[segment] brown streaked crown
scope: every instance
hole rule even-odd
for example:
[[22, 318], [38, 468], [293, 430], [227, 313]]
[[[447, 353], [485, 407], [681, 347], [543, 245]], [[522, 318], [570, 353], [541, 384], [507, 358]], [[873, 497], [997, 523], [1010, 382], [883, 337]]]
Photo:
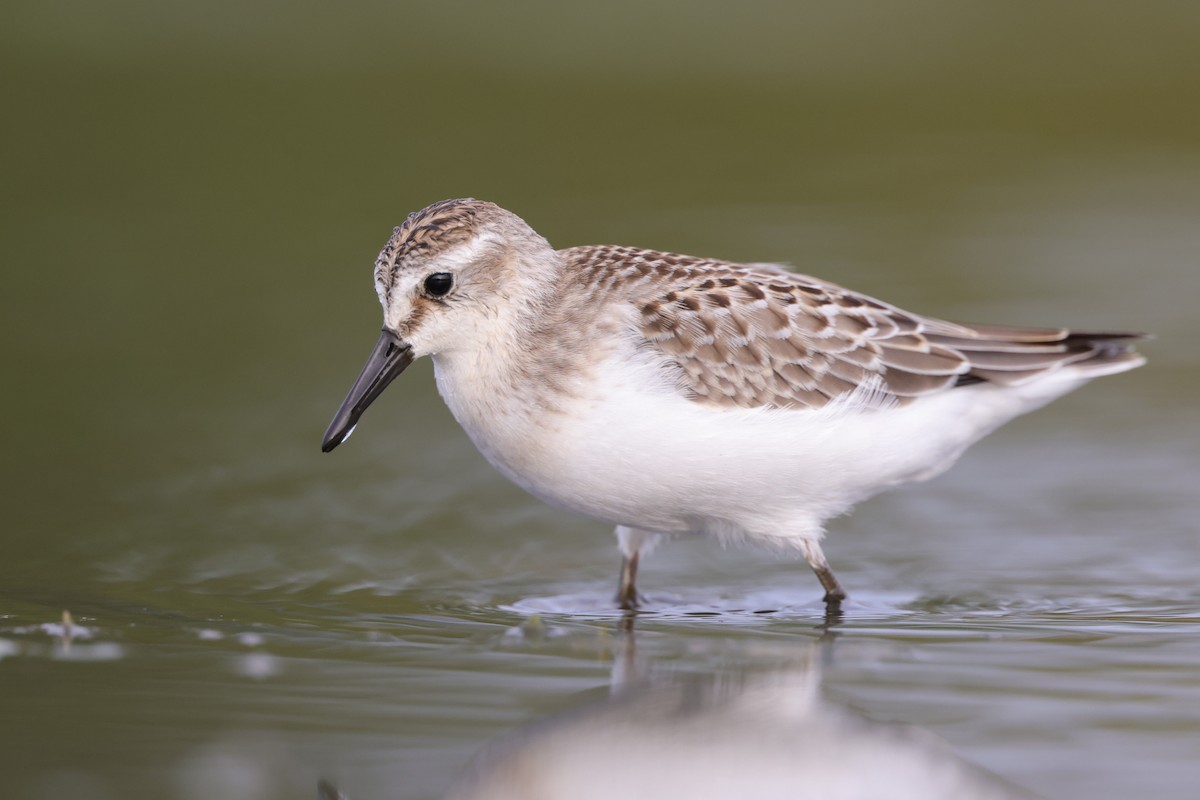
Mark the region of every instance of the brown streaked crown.
[[375, 262], [375, 282], [380, 291], [389, 291], [394, 282], [395, 268], [409, 256], [418, 253], [428, 256], [467, 240], [477, 232], [482, 221], [503, 212], [496, 204], [469, 198], [439, 201], [409, 215], [402, 224], [396, 227]]

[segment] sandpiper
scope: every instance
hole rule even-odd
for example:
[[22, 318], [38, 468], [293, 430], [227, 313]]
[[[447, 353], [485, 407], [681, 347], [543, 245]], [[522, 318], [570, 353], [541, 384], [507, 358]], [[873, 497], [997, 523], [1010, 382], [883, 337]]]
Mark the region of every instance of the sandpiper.
[[549, 504], [614, 524], [623, 561], [616, 600], [622, 609], [636, 610], [638, 558], [665, 537], [691, 534], [762, 543], [801, 552], [823, 585], [827, 610], [837, 611], [846, 595], [820, 548], [825, 521], [881, 490], [940, 474], [970, 445], [1002, 424], [1096, 378], [1135, 368], [1145, 360], [1130, 347], [1140, 334], [960, 324], [917, 315], [835, 284], [772, 265], [742, 264], [620, 246], [587, 246], [556, 250], [519, 217], [489, 202], [455, 198], [412, 213], [396, 228], [374, 264], [374, 284], [384, 311], [383, 333], [322, 440], [327, 453], [346, 439], [368, 405], [417, 357], [432, 356], [438, 388], [449, 408], [487, 460], [512, 481]]

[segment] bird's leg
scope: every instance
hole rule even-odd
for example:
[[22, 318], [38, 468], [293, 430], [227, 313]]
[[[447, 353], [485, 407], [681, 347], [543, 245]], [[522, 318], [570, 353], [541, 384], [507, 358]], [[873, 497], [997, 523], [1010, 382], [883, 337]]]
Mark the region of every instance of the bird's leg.
[[841, 602], [846, 599], [846, 593], [832, 572], [826, 564], [819, 566], [814, 566], [814, 570], [826, 592], [824, 600], [828, 606], [840, 606]]
[[841, 602], [847, 598], [846, 593], [832, 572], [820, 546], [817, 541], [805, 539], [802, 543], [802, 550], [808, 563], [817, 576], [826, 592], [824, 598], [827, 614], [841, 615]]
[[636, 578], [639, 559], [639, 554], [636, 550], [629, 555], [623, 555], [618, 592], [615, 599], [622, 610], [629, 611], [638, 611], [638, 595], [636, 589]]
[[621, 525], [614, 530], [618, 540], [618, 547], [623, 557], [618, 591], [615, 599], [621, 609], [629, 612], [638, 611], [641, 601], [636, 588], [636, 581], [640, 555], [650, 552], [665, 537], [661, 534]]

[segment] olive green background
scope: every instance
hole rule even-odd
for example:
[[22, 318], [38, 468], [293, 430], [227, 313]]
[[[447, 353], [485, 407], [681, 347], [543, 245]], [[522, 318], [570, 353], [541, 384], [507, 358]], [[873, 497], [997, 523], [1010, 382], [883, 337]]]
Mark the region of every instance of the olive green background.
[[[619, 243], [742, 260], [778, 260], [924, 313], [969, 321], [1153, 330], [1146, 369], [1100, 381], [989, 438], [942, 479], [877, 499], [833, 525], [826, 552], [856, 601], [825, 661], [824, 685], [870, 718], [914, 724], [950, 741], [959, 755], [1035, 792], [1055, 797], [1191, 797], [1200, 774], [1198, 426], [1200, 253], [1200, 9], [1189, 3], [310, 3], [9, 2], [0, 25], [3, 495], [0, 582], [0, 772], [10, 798], [309, 798], [323, 776], [357, 799], [438, 797], [486, 741], [604, 691], [621, 634], [605, 609], [618, 562], [605, 526], [542, 507], [484, 464], [437, 398], [428, 364], [414, 365], [366, 415], [353, 441], [324, 456], [318, 440], [379, 330], [369, 271], [378, 248], [405, 214], [441, 198], [474, 195], [513, 209], [555, 244]], [[819, 634], [819, 588], [805, 566], [767, 554], [676, 542], [649, 560], [643, 583], [659, 611], [638, 621], [636, 652], [647, 668], [708, 676], [765, 670], [761, 647], [806, 649]], [[55, 626], [66, 608], [83, 629], [67, 644]]]

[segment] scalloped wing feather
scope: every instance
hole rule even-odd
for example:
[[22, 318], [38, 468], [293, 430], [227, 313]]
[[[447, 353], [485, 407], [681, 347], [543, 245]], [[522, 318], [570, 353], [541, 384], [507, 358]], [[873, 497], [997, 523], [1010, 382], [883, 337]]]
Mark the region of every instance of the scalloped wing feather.
[[638, 333], [677, 367], [679, 388], [698, 403], [749, 408], [821, 408], [838, 399], [857, 407], [893, 405], [969, 383], [1018, 384], [1068, 365], [1095, 359], [1100, 369], [1131, 357], [1127, 344], [1137, 334], [1082, 334], [1056, 329], [964, 325], [919, 316], [821, 279], [784, 271], [775, 265], [743, 265], [624, 247], [591, 247], [565, 251], [587, 274], [611, 291], [622, 293], [637, 306]]

